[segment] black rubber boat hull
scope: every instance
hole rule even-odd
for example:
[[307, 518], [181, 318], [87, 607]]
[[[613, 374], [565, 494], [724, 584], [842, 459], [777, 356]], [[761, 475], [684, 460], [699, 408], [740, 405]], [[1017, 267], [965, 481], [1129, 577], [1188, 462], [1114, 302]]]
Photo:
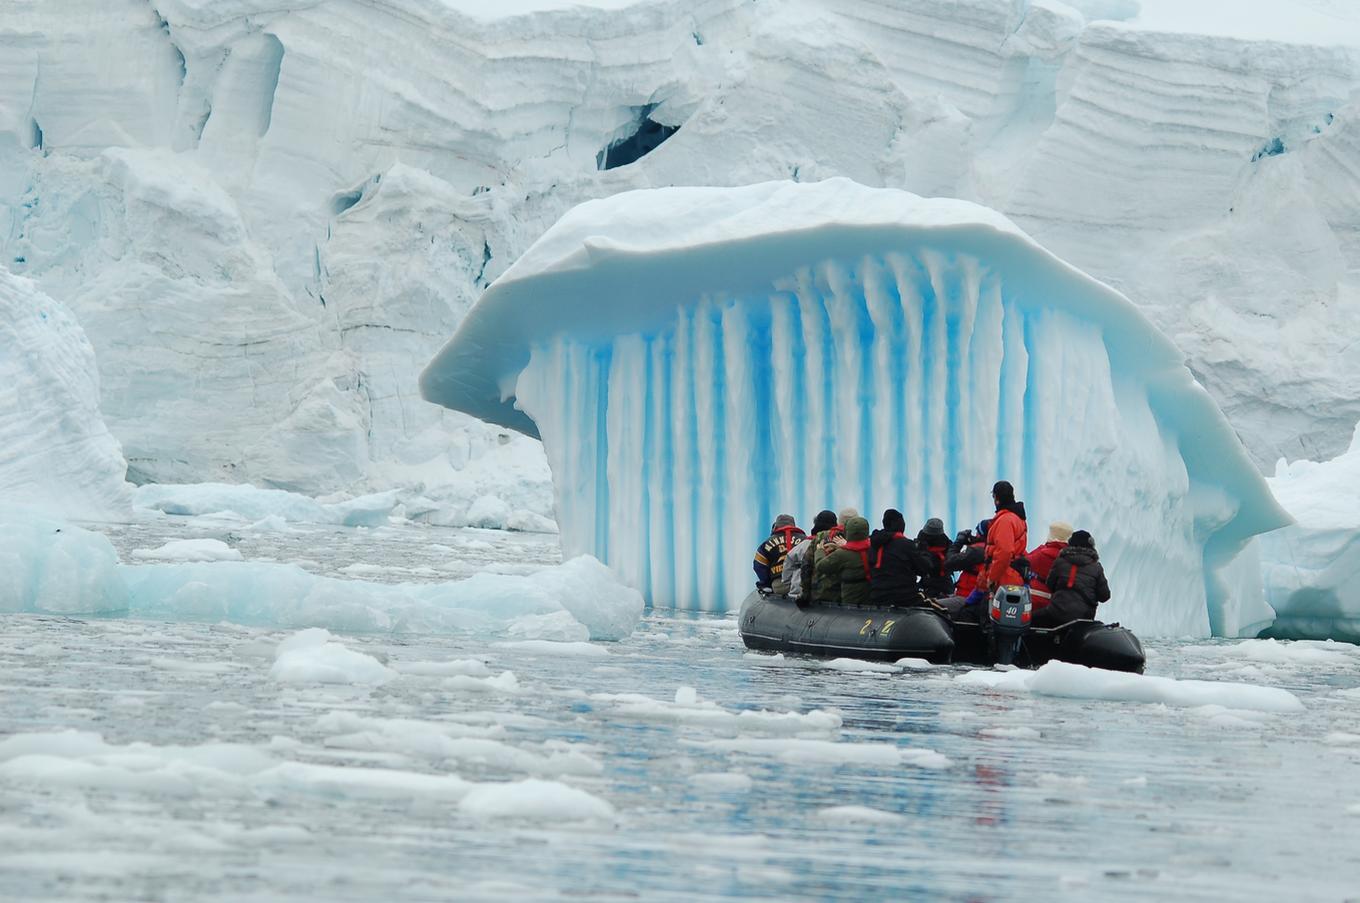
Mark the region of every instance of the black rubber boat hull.
[[[1031, 628], [1024, 637], [1021, 651], [1016, 663], [1021, 666], [1035, 668], [1054, 660], [1113, 671], [1144, 673], [1146, 658], [1140, 640], [1129, 630], [1118, 624], [1107, 625], [1094, 620], [1078, 620], [1056, 628]], [[989, 665], [995, 664], [995, 657], [986, 634], [976, 623], [954, 623], [955, 648], [953, 662]]]
[[739, 630], [746, 646], [756, 650], [883, 661], [916, 658], [939, 664], [951, 662], [954, 646], [953, 632], [948, 619], [932, 609], [844, 605], [799, 605], [785, 596], [765, 596], [753, 591], [744, 601], [739, 612]]
[[[954, 623], [933, 609], [814, 604], [802, 607], [785, 596], [766, 596], [753, 592], [743, 601], [739, 614], [739, 631], [746, 646], [755, 650], [883, 661], [917, 657], [938, 664], [953, 662], [989, 666], [996, 662], [988, 635], [976, 623]], [[1054, 660], [1114, 671], [1143, 673], [1146, 659], [1140, 640], [1121, 625], [1082, 620], [1051, 629], [1034, 628], [1026, 632], [1017, 665], [1034, 668]]]

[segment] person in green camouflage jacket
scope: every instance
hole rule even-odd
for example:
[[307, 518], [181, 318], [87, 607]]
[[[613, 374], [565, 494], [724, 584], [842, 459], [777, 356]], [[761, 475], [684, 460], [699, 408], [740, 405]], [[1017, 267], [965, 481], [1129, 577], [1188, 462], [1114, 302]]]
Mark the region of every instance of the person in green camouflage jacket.
[[871, 565], [869, 559], [870, 549], [868, 521], [862, 517], [856, 516], [847, 518], [844, 529], [845, 543], [820, 559], [815, 567], [814, 598], [816, 602], [827, 604], [868, 604], [870, 596]]

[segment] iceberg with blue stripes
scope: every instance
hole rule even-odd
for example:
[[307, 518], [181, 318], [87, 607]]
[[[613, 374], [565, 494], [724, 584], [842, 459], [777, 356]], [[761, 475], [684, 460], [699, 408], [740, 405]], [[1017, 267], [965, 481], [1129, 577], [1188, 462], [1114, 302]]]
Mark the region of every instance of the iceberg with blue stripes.
[[751, 555], [777, 513], [792, 512], [805, 526], [817, 509], [855, 506], [870, 516], [897, 506], [913, 529], [938, 516], [952, 532], [990, 515], [991, 483], [1009, 478], [1029, 509], [1031, 546], [1042, 541], [1049, 520], [1064, 519], [1093, 533], [1116, 596], [1102, 614], [1150, 635], [1251, 635], [1274, 619], [1259, 584], [1236, 559], [1253, 536], [1289, 522], [1217, 406], [1189, 372], [1180, 353], [1127, 298], [1048, 253], [1000, 214], [978, 205], [832, 179], [816, 183], [772, 182], [737, 188], [668, 188], [633, 191], [586, 203], [568, 212], [487, 290], [420, 378], [426, 399], [542, 439], [551, 465], [564, 555], [593, 554], [614, 568], [655, 606], [721, 611], [737, 606], [752, 584]]

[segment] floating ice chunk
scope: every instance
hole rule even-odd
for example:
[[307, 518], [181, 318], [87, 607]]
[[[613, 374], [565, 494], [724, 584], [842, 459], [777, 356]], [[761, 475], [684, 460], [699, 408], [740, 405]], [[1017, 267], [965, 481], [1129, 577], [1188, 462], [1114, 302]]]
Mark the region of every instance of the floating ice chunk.
[[351, 650], [337, 642], [332, 642], [333, 637], [326, 629], [310, 628], [297, 633], [280, 643], [276, 659], [270, 671], [270, 676], [281, 683], [302, 684], [355, 684], [378, 685], [395, 678], [397, 674], [369, 655]]
[[698, 788], [718, 792], [748, 792], [753, 788], [754, 782], [750, 776], [737, 772], [707, 772], [692, 774], [688, 780]]
[[58, 520], [6, 510], [0, 513], [0, 612], [45, 612], [63, 614], [120, 613], [128, 608], [128, 591], [120, 570], [116, 553], [107, 537]]
[[837, 824], [871, 824], [894, 825], [906, 821], [905, 817], [901, 814], [864, 806], [847, 805], [823, 808], [817, 811], [816, 816], [820, 820]]
[[390, 769], [347, 766], [343, 767], [297, 762], [285, 762], [261, 773], [254, 783], [262, 789], [277, 791], [301, 791], [353, 798], [374, 799], [396, 798], [423, 801], [454, 801], [462, 799], [473, 785], [454, 775], [437, 775]]
[[1351, 746], [1360, 745], [1360, 734], [1341, 732], [1332, 732], [1325, 736], [1323, 742], [1329, 745], [1340, 746]]
[[134, 507], [182, 516], [195, 516], [230, 513], [248, 521], [259, 523], [275, 518], [286, 523], [328, 524], [350, 526], [379, 526], [385, 524], [399, 502], [398, 493], [394, 490], [357, 497], [353, 499], [327, 504], [297, 493], [242, 484], [200, 483], [196, 484], [147, 484], [136, 488], [133, 498]]
[[1280, 713], [1303, 712], [1304, 706], [1296, 696], [1284, 689], [1225, 682], [1189, 680], [1106, 671], [1053, 660], [1036, 671], [971, 670], [955, 678], [959, 684], [1058, 697], [1151, 703], [1182, 707], [1221, 705], [1227, 708]]
[[587, 642], [565, 642], [546, 640], [520, 640], [518, 641], [504, 641], [493, 644], [493, 648], [511, 650], [536, 655], [555, 657], [575, 657], [594, 658], [607, 657], [611, 654], [605, 647]]
[[389, 663], [391, 667], [399, 673], [433, 677], [444, 677], [458, 675], [477, 677], [491, 677], [491, 671], [485, 662], [477, 659], [462, 659], [440, 662], [425, 661], [415, 662]]
[[1216, 727], [1236, 729], [1259, 729], [1263, 727], [1269, 714], [1263, 712], [1229, 708], [1225, 706], [1213, 704], [1193, 707], [1188, 709], [1188, 713], [1203, 719]]
[[952, 763], [946, 756], [932, 750], [896, 746], [884, 743], [858, 742], [841, 742], [796, 738], [789, 739], [737, 738], [687, 742], [704, 748], [748, 754], [803, 764], [846, 764], [890, 767], [906, 765], [929, 769], [941, 769], [949, 767]]
[[367, 718], [350, 713], [335, 712], [318, 719], [318, 727], [329, 734], [324, 743], [333, 748], [396, 753], [439, 761], [452, 760], [498, 770], [545, 776], [577, 775], [582, 776], [599, 775], [603, 770], [602, 764], [586, 753], [569, 745], [559, 748], [531, 748], [509, 744], [492, 736], [506, 733], [500, 725], [473, 725], [405, 719], [387, 719]]
[[1002, 739], [1022, 739], [1027, 740], [1040, 739], [1042, 735], [1038, 729], [1022, 726], [1016, 727], [989, 727], [979, 730], [979, 736]]
[[254, 562], [224, 562], [128, 566], [116, 571], [119, 581], [126, 580], [128, 595], [121, 605], [135, 612], [162, 617], [215, 620], [274, 627], [320, 626], [355, 632], [392, 631], [508, 633], [527, 616], [554, 616], [557, 632], [579, 639], [616, 640], [629, 634], [642, 614], [643, 602], [638, 592], [622, 584], [606, 567], [592, 560], [579, 559], [522, 576], [479, 573], [465, 580], [446, 583], [381, 584], [316, 576], [294, 565]]
[[838, 713], [818, 709], [807, 713], [754, 710], [729, 711], [711, 701], [703, 700], [692, 687], [683, 686], [678, 688], [673, 702], [657, 700], [641, 694], [593, 694], [591, 700], [614, 703], [613, 715], [647, 721], [693, 725], [727, 733], [790, 736], [833, 734], [841, 729], [842, 719]]
[[481, 817], [527, 819], [546, 821], [607, 820], [614, 816], [614, 807], [601, 798], [582, 790], [552, 781], [530, 779], [513, 783], [480, 785], [468, 793], [459, 804], [459, 810], [465, 814]]
[[1341, 667], [1360, 665], [1360, 647], [1349, 644], [1330, 641], [1282, 641], [1274, 639], [1250, 639], [1239, 642], [1209, 646], [1188, 646], [1183, 651], [1188, 654], [1210, 657], [1217, 656], [1230, 659], [1268, 664]]
[[521, 686], [514, 672], [507, 670], [497, 675], [483, 678], [470, 676], [456, 675], [445, 679], [442, 684], [448, 688], [457, 690], [492, 693], [507, 695], [521, 695], [527, 693], [527, 689]]
[[209, 538], [172, 540], [154, 549], [139, 549], [131, 551], [131, 558], [141, 561], [195, 562], [218, 561], [241, 561], [243, 557], [240, 551], [229, 546], [221, 540]]
[[255, 747], [233, 744], [208, 744], [196, 747], [154, 746], [142, 742], [125, 745], [108, 744], [98, 733], [67, 731], [54, 733], [18, 734], [0, 742], [0, 778], [38, 783], [47, 786], [63, 786], [184, 796], [239, 788], [243, 780], [274, 765], [272, 757]]
[[808, 662], [815, 668], [855, 673], [896, 673], [903, 669], [894, 664], [847, 658], [837, 658], [829, 660], [812, 660]]
[[529, 614], [518, 617], [508, 625], [506, 632], [509, 636], [520, 637], [535, 641], [551, 641], [564, 644], [584, 641], [590, 639], [589, 630], [572, 616], [570, 612], [564, 610], [542, 614]]

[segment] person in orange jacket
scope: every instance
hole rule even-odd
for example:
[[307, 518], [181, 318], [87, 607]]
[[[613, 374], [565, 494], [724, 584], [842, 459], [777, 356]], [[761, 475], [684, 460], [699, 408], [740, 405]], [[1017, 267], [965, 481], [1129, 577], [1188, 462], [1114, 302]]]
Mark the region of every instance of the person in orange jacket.
[[978, 589], [985, 595], [990, 595], [998, 586], [1023, 584], [1023, 580], [1020, 574], [1012, 565], [1014, 561], [1025, 557], [1027, 542], [1027, 531], [1025, 509], [1022, 502], [1016, 502], [1013, 485], [1005, 480], [995, 483], [991, 494], [997, 511], [988, 529], [983, 569], [978, 582]]

